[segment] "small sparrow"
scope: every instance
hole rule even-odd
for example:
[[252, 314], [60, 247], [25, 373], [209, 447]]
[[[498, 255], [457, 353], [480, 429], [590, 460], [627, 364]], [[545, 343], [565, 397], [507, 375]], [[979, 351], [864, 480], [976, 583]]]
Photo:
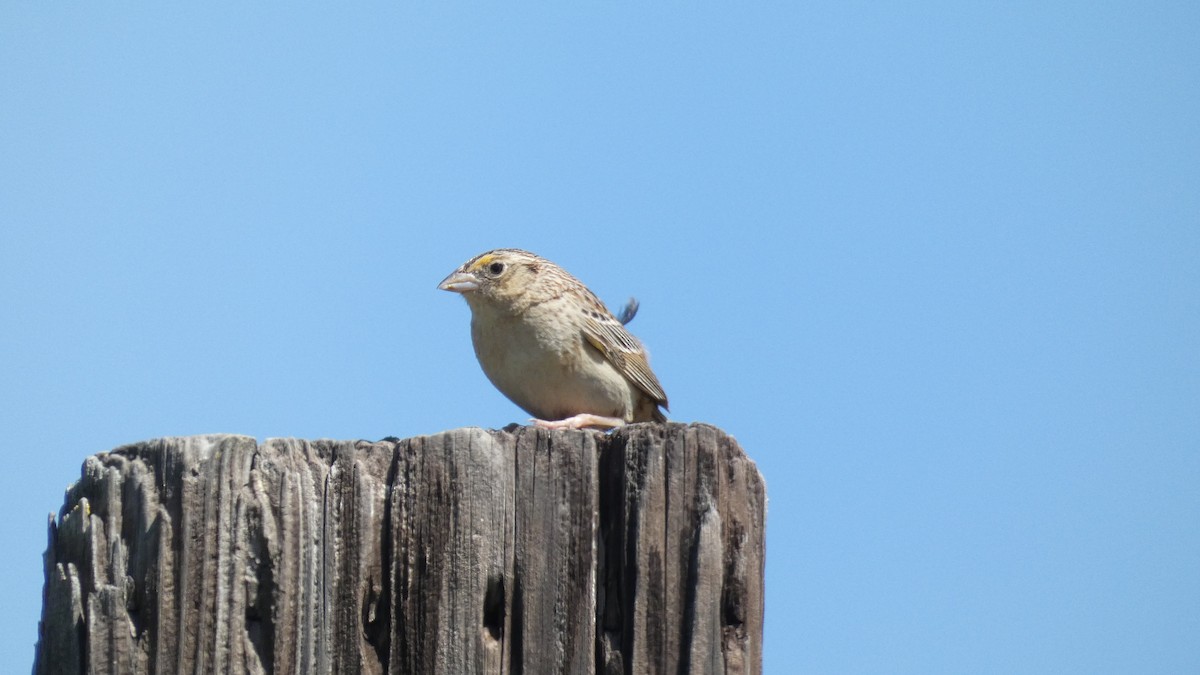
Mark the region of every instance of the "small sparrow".
[[510, 400], [535, 417], [534, 424], [547, 428], [586, 428], [611, 429], [632, 422], [666, 421], [659, 407], [668, 408], [667, 396], [649, 365], [644, 347], [623, 327], [637, 312], [637, 303], [632, 299], [617, 319], [582, 282], [552, 262], [520, 249], [495, 249], [468, 260], [439, 284], [438, 288], [462, 294], [472, 311], [471, 330], [476, 357], [490, 381]]

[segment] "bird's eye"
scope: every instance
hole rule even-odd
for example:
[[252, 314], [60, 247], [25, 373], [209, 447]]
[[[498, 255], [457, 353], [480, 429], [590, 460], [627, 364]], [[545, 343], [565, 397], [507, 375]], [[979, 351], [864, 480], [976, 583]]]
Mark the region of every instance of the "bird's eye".
[[505, 267], [504, 263], [500, 262], [492, 262], [488, 268], [491, 274], [495, 275], [499, 275], [504, 271]]

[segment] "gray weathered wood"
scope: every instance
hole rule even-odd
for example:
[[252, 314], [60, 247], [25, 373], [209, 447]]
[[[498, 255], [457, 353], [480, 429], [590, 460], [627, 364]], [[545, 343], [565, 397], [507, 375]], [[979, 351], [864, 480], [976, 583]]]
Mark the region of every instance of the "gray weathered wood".
[[639, 424], [607, 434], [512, 427], [501, 432], [472, 428], [398, 441], [364, 442], [212, 436], [158, 439], [89, 457], [49, 533], [43, 613], [34, 673], [664, 673], [760, 673], [762, 638], [765, 489], [760, 475], [732, 438], [707, 425]]

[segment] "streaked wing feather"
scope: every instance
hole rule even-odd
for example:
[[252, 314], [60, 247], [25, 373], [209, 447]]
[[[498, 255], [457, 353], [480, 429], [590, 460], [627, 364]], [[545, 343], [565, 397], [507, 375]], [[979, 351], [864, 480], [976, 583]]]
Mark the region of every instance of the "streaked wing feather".
[[584, 336], [595, 347], [625, 376], [663, 407], [667, 407], [667, 396], [649, 366], [643, 346], [617, 319], [606, 313], [590, 312], [585, 315]]

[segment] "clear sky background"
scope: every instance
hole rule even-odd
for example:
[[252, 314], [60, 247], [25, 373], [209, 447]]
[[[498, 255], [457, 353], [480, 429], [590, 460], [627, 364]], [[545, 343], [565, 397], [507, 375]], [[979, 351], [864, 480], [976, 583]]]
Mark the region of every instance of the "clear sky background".
[[737, 437], [766, 477], [769, 497], [765, 663], [767, 673], [1198, 673], [1200, 660], [1200, 4], [1185, 2], [854, 3], [405, 3], [330, 5], [171, 3], [167, 6], [9, 2], [0, 7], [0, 426], [3, 433], [0, 671], [23, 672], [31, 662], [39, 614], [46, 521], [89, 454], [150, 437], [214, 432], [345, 439], [426, 434], [467, 425], [498, 427], [528, 418], [487, 383], [471, 352], [466, 303], [434, 286], [464, 259], [499, 245], [527, 248], [566, 266], [613, 306], [634, 294], [643, 306], [631, 329], [647, 344], [677, 420], [712, 422]]

